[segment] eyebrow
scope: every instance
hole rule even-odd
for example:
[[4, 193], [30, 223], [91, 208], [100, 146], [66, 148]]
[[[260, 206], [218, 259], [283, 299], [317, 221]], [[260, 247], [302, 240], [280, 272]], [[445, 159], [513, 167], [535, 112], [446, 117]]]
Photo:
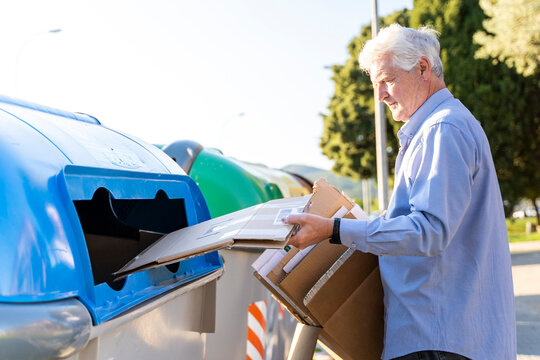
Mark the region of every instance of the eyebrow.
[[395, 74], [388, 72], [382, 72], [376, 77], [371, 79], [372, 83], [376, 83], [380, 81], [382, 79], [390, 77], [395, 76]]

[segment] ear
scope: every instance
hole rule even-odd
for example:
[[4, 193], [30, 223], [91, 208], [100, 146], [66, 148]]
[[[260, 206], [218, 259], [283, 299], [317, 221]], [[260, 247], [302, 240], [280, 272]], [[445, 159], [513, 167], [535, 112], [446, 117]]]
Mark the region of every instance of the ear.
[[418, 64], [420, 71], [420, 75], [423, 79], [424, 80], [428, 80], [431, 76], [431, 64], [428, 58], [424, 56], [422, 56], [418, 62]]

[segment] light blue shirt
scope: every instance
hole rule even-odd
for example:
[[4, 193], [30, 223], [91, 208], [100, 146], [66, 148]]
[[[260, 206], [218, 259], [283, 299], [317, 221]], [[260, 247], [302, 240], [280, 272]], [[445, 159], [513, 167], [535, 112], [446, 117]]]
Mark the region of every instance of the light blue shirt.
[[393, 194], [385, 217], [366, 221], [343, 219], [340, 228], [341, 240], [343, 244], [361, 251], [378, 255], [385, 302], [385, 340], [383, 359], [389, 359], [422, 350], [436, 350], [452, 352], [477, 360], [507, 360], [516, 358], [516, 332], [511, 264], [506, 227], [500, 191], [488, 142], [479, 122], [447, 89], [442, 89], [430, 97], [403, 126], [398, 135], [402, 149], [398, 157]]

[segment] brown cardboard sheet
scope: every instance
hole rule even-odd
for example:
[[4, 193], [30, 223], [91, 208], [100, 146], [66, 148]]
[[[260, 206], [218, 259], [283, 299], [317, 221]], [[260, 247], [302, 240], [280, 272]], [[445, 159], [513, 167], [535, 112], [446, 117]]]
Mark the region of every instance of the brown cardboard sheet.
[[308, 205], [307, 212], [313, 214], [329, 218], [333, 216], [342, 206], [349, 210], [353, 208], [355, 204], [352, 200], [332, 186], [324, 179], [319, 179], [314, 186], [314, 192]]
[[329, 271], [333, 270], [329, 277], [325, 279], [316, 290], [309, 302], [306, 303], [307, 297], [303, 300], [306, 306], [314, 316], [321, 324], [325, 324], [328, 320], [339, 308], [343, 303], [362, 283], [378, 265], [377, 257], [373, 255], [360, 252], [349, 249], [350, 257], [334, 270], [332, 265]]
[[307, 206], [310, 196], [293, 198], [277, 199], [229, 214], [218, 217], [198, 224], [183, 228], [165, 235], [134, 258], [119, 270], [114, 273], [115, 277], [119, 278], [135, 272], [175, 262], [212, 251], [228, 247], [282, 248], [288, 240], [294, 225], [284, 224], [278, 221], [289, 212], [294, 211], [300, 212]]
[[269, 282], [268, 279], [262, 276], [258, 273], [254, 271], [254, 276], [261, 282], [263, 286], [269, 290], [273, 297], [279, 302], [301, 323], [313, 326], [317, 326], [317, 324], [310, 316], [297, 306], [295, 302], [291, 300], [288, 296], [279, 289]]
[[309, 309], [304, 305], [303, 300], [305, 296], [318, 280], [326, 271], [348, 248], [341, 245], [330, 244], [328, 239], [314, 247], [294, 269], [278, 285], [281, 290], [297, 303], [295, 304], [306, 313], [313, 317]]
[[327, 343], [328, 346], [341, 349], [339, 355], [345, 359], [354, 359], [373, 360], [380, 359], [383, 347], [384, 317], [383, 292], [378, 265], [362, 283], [329, 319], [324, 325], [323, 328], [331, 337]]
[[277, 266], [275, 266], [267, 276], [270, 281], [274, 284], [277, 285], [284, 279], [287, 274], [282, 268], [299, 252], [299, 249], [292, 247], [287, 253], [280, 261]]
[[[299, 306], [305, 295], [311, 291], [308, 284], [317, 283], [317, 277], [328, 264], [323, 252], [315, 252], [316, 246], [297, 267], [280, 283], [279, 287], [287, 296], [288, 307], [293, 303], [294, 307], [308, 314], [310, 320], [314, 322], [316, 326], [322, 327], [320, 338], [323, 342], [343, 359], [354, 359], [371, 360], [380, 359], [383, 343], [384, 312], [383, 305], [383, 294], [378, 265], [377, 257], [373, 255], [354, 251], [340, 265], [317, 290], [308, 305]], [[309, 264], [301, 264], [308, 259]], [[314, 272], [315, 267], [320, 269]]]

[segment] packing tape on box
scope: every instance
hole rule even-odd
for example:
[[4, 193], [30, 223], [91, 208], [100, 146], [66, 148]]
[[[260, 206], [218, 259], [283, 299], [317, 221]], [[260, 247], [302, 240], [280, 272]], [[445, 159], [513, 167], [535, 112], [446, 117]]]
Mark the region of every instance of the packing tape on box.
[[350, 248], [345, 251], [325, 273], [315, 284], [308, 292], [304, 298], [304, 305], [307, 306], [311, 300], [317, 293], [319, 290], [347, 260], [351, 256], [355, 250]]

